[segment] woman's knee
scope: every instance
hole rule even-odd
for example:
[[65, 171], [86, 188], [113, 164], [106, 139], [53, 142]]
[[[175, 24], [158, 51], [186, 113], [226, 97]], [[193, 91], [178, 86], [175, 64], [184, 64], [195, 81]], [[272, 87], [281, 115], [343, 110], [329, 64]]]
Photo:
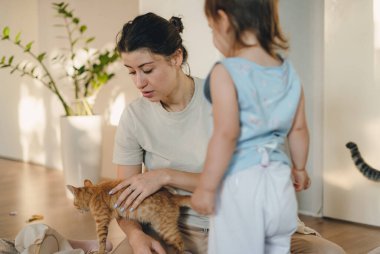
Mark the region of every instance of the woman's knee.
[[297, 254], [299, 253], [308, 254], [306, 253], [321, 254], [346, 254], [342, 247], [328, 240], [318, 236], [312, 235], [305, 235], [296, 233], [292, 236], [291, 243], [291, 253]]

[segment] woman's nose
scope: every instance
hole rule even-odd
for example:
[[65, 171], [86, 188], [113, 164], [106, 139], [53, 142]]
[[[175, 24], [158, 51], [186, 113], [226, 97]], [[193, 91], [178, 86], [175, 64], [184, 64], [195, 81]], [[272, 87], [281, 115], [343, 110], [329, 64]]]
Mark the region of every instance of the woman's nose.
[[136, 85], [138, 89], [141, 89], [145, 87], [146, 85], [146, 79], [142, 76], [144, 75], [138, 74], [136, 74]]

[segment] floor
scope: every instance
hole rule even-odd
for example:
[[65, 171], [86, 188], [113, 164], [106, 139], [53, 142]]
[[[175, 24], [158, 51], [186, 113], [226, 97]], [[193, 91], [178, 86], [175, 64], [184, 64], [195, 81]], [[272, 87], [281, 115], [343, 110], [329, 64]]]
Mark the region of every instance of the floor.
[[[0, 159], [0, 238], [14, 239], [20, 229], [29, 223], [28, 220], [34, 215], [42, 215], [43, 219], [30, 223], [44, 223], [54, 228], [66, 238], [79, 239], [96, 239], [95, 224], [89, 212], [84, 214], [75, 209], [71, 200], [66, 197], [66, 189], [64, 185], [63, 175], [61, 171], [47, 169], [37, 165], [28, 164], [10, 160]], [[119, 243], [123, 238], [123, 233], [118, 227], [116, 221], [112, 221], [110, 226], [109, 239], [115, 244]]]
[[[0, 238], [13, 239], [22, 228], [29, 223], [41, 222], [50, 225], [67, 238], [78, 239], [96, 239], [94, 222], [89, 214], [81, 214], [73, 207], [72, 202], [66, 196], [66, 190], [64, 184], [63, 175], [61, 171], [47, 169], [41, 166], [3, 159], [0, 159]], [[318, 218], [300, 215], [300, 217], [308, 226], [313, 228], [320, 232], [324, 237], [338, 244], [344, 248], [348, 254], [366, 254], [371, 250], [380, 246], [380, 228], [325, 218]], [[114, 245], [119, 243], [123, 238], [123, 234], [117, 225], [115, 221], [112, 221], [110, 229], [109, 238]], [[44, 219], [32, 222], [27, 221], [34, 215], [42, 215]]]

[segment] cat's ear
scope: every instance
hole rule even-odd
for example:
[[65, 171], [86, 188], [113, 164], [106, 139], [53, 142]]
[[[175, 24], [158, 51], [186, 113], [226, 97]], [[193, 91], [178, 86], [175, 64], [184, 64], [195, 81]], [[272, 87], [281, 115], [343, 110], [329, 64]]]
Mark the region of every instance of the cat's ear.
[[84, 181], [84, 185], [85, 187], [89, 187], [93, 186], [92, 182], [90, 180], [86, 179]]
[[69, 185], [66, 185], [66, 186], [71, 193], [75, 196], [76, 192], [77, 192], [77, 188], [73, 186]]

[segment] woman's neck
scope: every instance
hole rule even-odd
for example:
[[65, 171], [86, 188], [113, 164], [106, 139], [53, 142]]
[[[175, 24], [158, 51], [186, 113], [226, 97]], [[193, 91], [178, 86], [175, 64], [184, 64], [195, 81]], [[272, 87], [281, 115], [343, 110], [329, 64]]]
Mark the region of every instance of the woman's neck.
[[181, 71], [180, 71], [177, 77], [177, 83], [175, 87], [172, 91], [166, 98], [161, 101], [162, 106], [168, 111], [171, 112], [179, 112], [185, 109], [190, 102], [193, 96], [195, 89], [195, 85], [193, 79], [186, 75]]

